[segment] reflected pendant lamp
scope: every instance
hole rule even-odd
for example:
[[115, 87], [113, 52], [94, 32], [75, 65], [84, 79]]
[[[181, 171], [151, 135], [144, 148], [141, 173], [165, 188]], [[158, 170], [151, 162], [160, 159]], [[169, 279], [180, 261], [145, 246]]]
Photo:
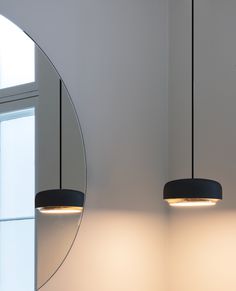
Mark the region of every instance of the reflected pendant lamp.
[[192, 161], [191, 178], [181, 179], [171, 181], [165, 184], [163, 193], [163, 197], [166, 202], [168, 202], [170, 206], [187, 206], [209, 206], [214, 205], [220, 200], [222, 200], [222, 187], [220, 183], [216, 181], [208, 179], [199, 178], [195, 178], [194, 173], [194, 0], [192, 0], [192, 57], [192, 73], [191, 71], [192, 79], [192, 90], [191, 95], [192, 107], [191, 105], [192, 113], [192, 126], [191, 130], [192, 134]]
[[60, 79], [60, 98], [59, 107], [60, 123], [59, 128], [60, 126], [59, 135], [59, 150], [60, 154], [59, 159], [59, 182], [60, 184], [59, 189], [51, 189], [40, 192], [36, 194], [35, 201], [35, 208], [42, 213], [51, 214], [75, 214], [83, 212], [85, 194], [77, 190], [67, 189], [62, 189], [62, 82]]

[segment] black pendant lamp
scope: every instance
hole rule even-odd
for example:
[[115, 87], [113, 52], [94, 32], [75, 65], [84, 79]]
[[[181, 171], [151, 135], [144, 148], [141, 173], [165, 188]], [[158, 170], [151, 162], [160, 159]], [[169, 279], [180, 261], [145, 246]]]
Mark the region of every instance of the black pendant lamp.
[[54, 214], [68, 214], [81, 213], [83, 209], [84, 205], [84, 193], [77, 190], [67, 189], [62, 189], [62, 82], [60, 79], [60, 93], [59, 112], [60, 116], [59, 145], [59, 150], [60, 154], [59, 161], [60, 159], [59, 165], [60, 169], [59, 176], [60, 184], [59, 189], [51, 189], [40, 192], [36, 194], [35, 201], [35, 208], [39, 210], [39, 211], [43, 213]]
[[199, 178], [195, 178], [194, 173], [194, 0], [192, 0], [192, 94], [191, 92], [192, 100], [192, 138], [192, 178], [174, 180], [169, 182], [165, 184], [163, 196], [164, 200], [168, 202], [170, 206], [209, 206], [214, 205], [220, 200], [222, 200], [222, 187], [220, 183], [216, 181], [208, 179]]

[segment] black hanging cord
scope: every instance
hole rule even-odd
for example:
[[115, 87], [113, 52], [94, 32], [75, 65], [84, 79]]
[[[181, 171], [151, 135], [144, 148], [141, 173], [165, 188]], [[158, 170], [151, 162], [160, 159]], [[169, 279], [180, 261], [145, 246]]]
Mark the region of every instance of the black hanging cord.
[[62, 189], [62, 82], [60, 78], [59, 91], [59, 188]]
[[195, 33], [194, 24], [194, 0], [192, 0], [192, 53], [192, 73], [191, 71], [192, 77], [192, 88], [191, 97], [192, 95], [191, 101], [192, 105], [191, 103], [192, 113], [191, 111], [192, 119], [192, 124], [191, 128], [192, 136], [192, 156], [192, 178], [194, 178], [194, 88], [195, 90], [194, 85], [194, 31]]

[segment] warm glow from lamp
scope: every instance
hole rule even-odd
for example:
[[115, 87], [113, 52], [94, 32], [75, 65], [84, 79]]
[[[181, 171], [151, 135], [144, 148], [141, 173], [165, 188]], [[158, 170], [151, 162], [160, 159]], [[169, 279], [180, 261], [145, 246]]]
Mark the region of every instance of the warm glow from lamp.
[[208, 206], [212, 206], [216, 205], [216, 203], [220, 200], [218, 199], [217, 199], [199, 198], [179, 198], [175, 199], [166, 199], [170, 206], [177, 207], [197, 207]]
[[78, 214], [82, 213], [83, 209], [83, 207], [79, 207], [63, 206], [55, 206], [53, 207], [43, 207], [37, 208], [41, 213], [48, 214]]

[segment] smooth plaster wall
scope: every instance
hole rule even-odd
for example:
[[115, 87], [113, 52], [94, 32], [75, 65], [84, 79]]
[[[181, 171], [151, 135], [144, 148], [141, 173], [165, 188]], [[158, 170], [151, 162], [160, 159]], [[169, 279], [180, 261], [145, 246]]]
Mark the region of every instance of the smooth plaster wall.
[[[196, 30], [195, 36], [196, 88], [196, 96], [195, 101], [196, 111], [196, 176], [216, 179], [222, 183], [224, 194], [224, 201], [212, 209], [172, 210], [170, 214], [169, 231], [169, 283], [169, 291], [195, 291], [234, 291], [236, 287], [235, 267], [236, 221], [236, 198], [235, 191], [236, 169], [236, 157], [235, 153], [236, 141], [236, 131], [235, 127], [236, 119], [236, 69], [236, 28], [236, 2], [232, 0], [196, 0], [195, 4]], [[170, 0], [170, 64], [169, 68], [170, 74], [170, 124], [170, 158], [171, 178], [179, 178], [190, 176], [190, 104], [191, 92], [190, 81], [191, 25], [190, 21], [191, 11], [190, 1], [184, 0]]]
[[168, 161], [168, 82], [168, 0], [123, 0], [119, 1], [89, 0], [68, 0], [34, 1], [0, 0], [0, 12], [28, 32], [46, 52], [59, 71], [70, 92], [80, 119], [86, 147], [88, 168], [88, 188], [85, 214], [77, 240], [66, 262], [54, 277], [42, 290], [47, 291], [57, 290], [106, 291], [148, 291], [165, 290], [165, 264], [166, 228], [165, 209], [162, 199], [162, 188], [167, 178]]
[[[212, 291], [235, 290], [236, 283], [234, 267], [235, 257], [236, 225], [234, 185], [235, 177], [235, 131], [234, 126], [236, 102], [235, 71], [235, 60], [236, 42], [235, 33], [236, 21], [235, 17], [236, 5], [234, 0], [196, 0], [196, 176], [213, 178], [222, 182], [224, 189], [224, 201], [213, 209], [199, 210], [171, 210], [167, 227], [161, 195], [162, 186], [167, 177], [167, 72], [168, 26], [167, 1], [40, 1], [0, 0], [0, 11], [25, 29], [44, 49], [56, 66], [68, 86], [78, 111], [85, 139], [88, 162], [88, 197], [85, 215], [77, 241], [64, 266], [43, 290], [100, 290], [151, 290]], [[169, 82], [169, 179], [190, 176], [190, 43], [190, 0], [169, 0], [169, 45], [170, 49]], [[164, 248], [167, 243], [166, 229], [168, 229], [168, 251]]]

